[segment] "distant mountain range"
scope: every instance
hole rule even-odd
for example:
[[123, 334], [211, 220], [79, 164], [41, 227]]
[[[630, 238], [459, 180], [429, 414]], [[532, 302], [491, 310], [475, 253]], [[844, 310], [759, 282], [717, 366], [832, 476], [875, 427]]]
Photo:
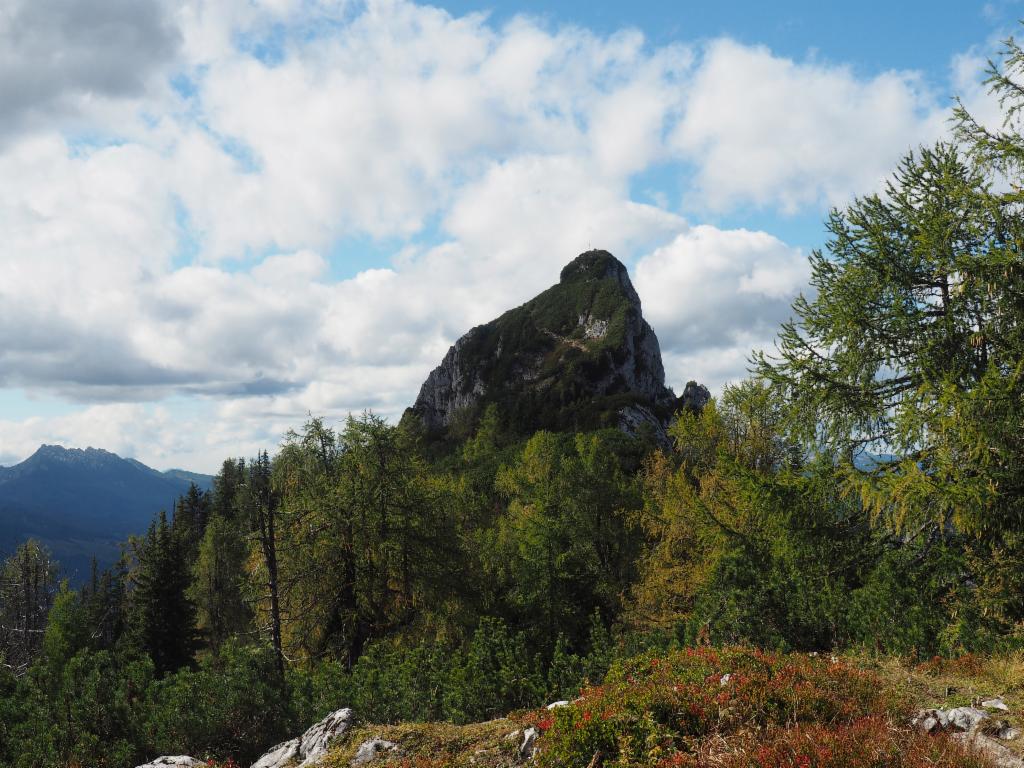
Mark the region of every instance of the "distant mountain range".
[[178, 497], [187, 491], [192, 483], [207, 491], [212, 485], [212, 476], [177, 470], [161, 472], [132, 459], [125, 459], [99, 448], [70, 449], [44, 444], [31, 457], [16, 465], [0, 468], [0, 556], [6, 557], [22, 542], [31, 537], [43, 542], [61, 563], [67, 576], [76, 583], [88, 576], [94, 555], [103, 566], [113, 564], [119, 555], [119, 544], [130, 535], [144, 533], [156, 512], [165, 510], [170, 514]]

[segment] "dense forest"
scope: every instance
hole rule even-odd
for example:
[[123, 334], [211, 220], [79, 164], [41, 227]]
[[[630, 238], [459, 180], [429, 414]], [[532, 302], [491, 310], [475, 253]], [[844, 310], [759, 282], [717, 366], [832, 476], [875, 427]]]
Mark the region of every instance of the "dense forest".
[[1013, 650], [1024, 646], [1024, 196], [1024, 138], [1016, 128], [1023, 97], [1024, 53], [1012, 41], [989, 79], [1008, 120], [1001, 130], [980, 125], [961, 107], [954, 114], [955, 140], [907, 155], [884, 189], [830, 214], [828, 243], [811, 257], [812, 284], [779, 334], [777, 348], [752, 358], [750, 378], [730, 386], [700, 410], [680, 411], [669, 430], [671, 444], [614, 429], [529, 433], [492, 405], [456, 440], [438, 444], [410, 419], [395, 425], [367, 412], [336, 426], [315, 417], [288, 435], [275, 453], [225, 460], [209, 494], [194, 488], [126, 547], [120, 563], [70, 590], [46, 549], [29, 540], [4, 563], [0, 577], [0, 763], [12, 766], [131, 766], [154, 754], [179, 753], [244, 762], [333, 709], [347, 704], [375, 723], [441, 719], [464, 724], [569, 696], [603, 679], [612, 662], [644, 650], [745, 643], [768, 649], [818, 651], [852, 648], [913, 658]]

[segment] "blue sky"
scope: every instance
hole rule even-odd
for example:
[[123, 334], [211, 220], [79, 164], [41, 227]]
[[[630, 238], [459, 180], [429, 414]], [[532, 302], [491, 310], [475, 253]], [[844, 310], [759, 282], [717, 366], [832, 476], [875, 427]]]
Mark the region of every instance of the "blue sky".
[[640, 28], [653, 45], [729, 36], [747, 44], [765, 45], [781, 55], [802, 58], [812, 53], [830, 61], [848, 64], [869, 75], [890, 68], [922, 69], [943, 79], [951, 51], [962, 51], [983, 41], [996, 30], [1010, 29], [1020, 15], [1020, 2], [975, 2], [956, 0], [862, 0], [856, 3], [822, 2], [818, 0], [739, 1], [715, 3], [698, 0], [615, 2], [607, 0], [560, 2], [473, 3], [461, 0], [439, 4], [457, 15], [484, 10], [498, 24], [520, 13], [531, 13], [555, 23], [579, 24], [606, 34], [628, 26]]
[[823, 241], [822, 219], [829, 208], [876, 190], [903, 152], [945, 136], [951, 95], [958, 92], [982, 120], [997, 116], [979, 84], [983, 65], [1024, 9], [1018, 2], [672, 2], [448, 2], [432, 6], [399, 0], [16, 0], [0, 22], [0, 218], [7, 240], [0, 252], [0, 465], [22, 460], [41, 442], [106, 448], [157, 466], [213, 471], [223, 458], [271, 448], [310, 412], [334, 419], [368, 407], [395, 419], [455, 337], [550, 285], [564, 263], [589, 246], [609, 248], [628, 265], [665, 355], [668, 383], [678, 390], [691, 377], [718, 388], [743, 376], [750, 350], [769, 346], [794, 297], [806, 286], [806, 254]]

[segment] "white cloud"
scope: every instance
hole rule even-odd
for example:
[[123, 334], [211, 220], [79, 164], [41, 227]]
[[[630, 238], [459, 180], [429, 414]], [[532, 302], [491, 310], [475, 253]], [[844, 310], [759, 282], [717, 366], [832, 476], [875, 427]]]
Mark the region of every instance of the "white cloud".
[[858, 78], [849, 68], [810, 62], [801, 64], [775, 55], [765, 47], [749, 47], [724, 38], [709, 44], [697, 69], [686, 100], [685, 113], [672, 135], [673, 148], [697, 165], [695, 198], [715, 210], [745, 204], [776, 207], [791, 213], [807, 205], [843, 203], [853, 195], [872, 191], [890, 173], [896, 161], [909, 150], [942, 134], [949, 103], [932, 95], [916, 72], [887, 72], [868, 79]]
[[[34, 106], [0, 111], [0, 387], [19, 387], [84, 404], [77, 414], [0, 422], [5, 457], [44, 441], [99, 445], [157, 464], [213, 469], [222, 455], [250, 453], [314, 412], [336, 417], [368, 406], [392, 418], [414, 399], [419, 384], [458, 335], [554, 283], [563, 264], [589, 246], [607, 248], [635, 268], [636, 284], [661, 341], [672, 385], [693, 377], [715, 384], [742, 374], [749, 349], [768, 340], [806, 276], [802, 253], [766, 233], [688, 225], [694, 214], [755, 204], [774, 210], [810, 210], [872, 187], [908, 145], [933, 134], [943, 107], [916, 74], [890, 73], [867, 79], [841, 67], [795, 62], [724, 39], [704, 46], [654, 46], [633, 29], [605, 36], [519, 17], [498, 28], [481, 15], [454, 17], [441, 10], [392, 0], [352, 3], [339, 0], [189, 0], [171, 5], [143, 2], [135, 28], [131, 57], [117, 59], [116, 46], [78, 73], [51, 72], [53, 85]], [[694, 180], [686, 219], [667, 189], [655, 189], [656, 205], [638, 202], [631, 187], [650, 170]], [[367, 269], [346, 264], [346, 244], [356, 238], [396, 253]], [[82, 141], [81, 94], [96, 94], [89, 112], [89, 142]], [[138, 58], [138, 68], [108, 82], [96, 74]], [[78, 0], [46, 0], [45, 8], [72, 8]], [[957, 70], [968, 85], [975, 70], [962, 61]], [[146, 29], [161, 43], [145, 56]], [[99, 56], [93, 36], [77, 51]]]
[[182, 39], [162, 0], [105, 0], [102, 4], [85, 0], [7, 0], [0, 12], [0, 146], [9, 136], [34, 129], [44, 129], [54, 118], [63, 118], [85, 128], [91, 119], [118, 107], [117, 101], [138, 99], [150, 90], [158, 73], [171, 62]]
[[808, 265], [805, 254], [766, 233], [743, 230], [722, 230], [703, 224], [681, 234], [637, 263], [635, 281], [647, 317], [667, 354], [666, 367], [671, 383], [678, 385], [693, 377], [715, 388], [743, 375], [750, 351], [771, 342], [781, 322], [789, 318], [791, 302], [807, 283]]

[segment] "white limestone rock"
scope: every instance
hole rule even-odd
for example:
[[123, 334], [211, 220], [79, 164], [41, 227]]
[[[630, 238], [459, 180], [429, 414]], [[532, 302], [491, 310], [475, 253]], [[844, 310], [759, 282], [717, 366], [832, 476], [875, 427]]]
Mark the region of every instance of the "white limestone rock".
[[332, 713], [311, 727], [300, 737], [278, 744], [262, 756], [251, 768], [303, 768], [314, 765], [325, 755], [332, 744], [344, 736], [354, 722], [354, 712], [349, 708], [343, 708]]
[[981, 702], [981, 707], [988, 709], [994, 709], [1006, 712], [1010, 710], [1008, 706], [1000, 697], [996, 697]]
[[161, 756], [156, 758], [152, 761], [136, 767], [139, 768], [199, 768], [206, 764], [201, 761], [189, 756], [180, 755], [178, 756]]
[[946, 711], [949, 726], [958, 731], [972, 731], [976, 729], [980, 723], [988, 718], [988, 715], [982, 710], [972, 707], [959, 707]]
[[536, 752], [536, 742], [539, 736], [538, 728], [530, 727], [523, 732], [523, 740], [519, 750], [520, 757], [525, 758], [532, 758]]
[[385, 753], [398, 751], [399, 745], [393, 742], [383, 739], [375, 738], [362, 743], [357, 750], [356, 754], [349, 764], [351, 768], [357, 768], [375, 761], [379, 756]]

